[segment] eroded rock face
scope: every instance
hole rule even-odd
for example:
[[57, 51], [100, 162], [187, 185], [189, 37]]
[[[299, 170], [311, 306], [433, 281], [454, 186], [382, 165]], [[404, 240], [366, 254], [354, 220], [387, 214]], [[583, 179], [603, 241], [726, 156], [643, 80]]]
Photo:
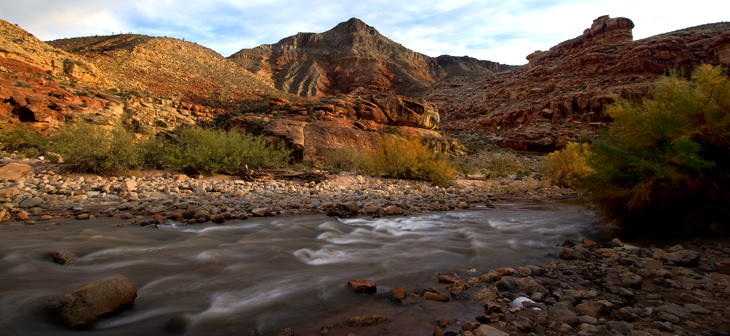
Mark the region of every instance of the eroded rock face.
[[21, 28], [6, 21], [0, 19], [0, 58], [16, 61], [41, 69], [45, 73], [89, 84], [94, 84], [105, 87], [109, 84], [93, 64], [77, 56], [56, 49], [41, 41]]
[[610, 127], [611, 120], [605, 113], [605, 108], [617, 98], [640, 99], [644, 97], [655, 80], [672, 68], [689, 74], [696, 65], [703, 63], [730, 65], [730, 23], [716, 23], [689, 28], [634, 41], [632, 35], [633, 22], [626, 18], [612, 18], [602, 15], [579, 37], [560, 43], [546, 51], [537, 51], [527, 56], [529, 65], [505, 73], [467, 78], [456, 78], [438, 82], [418, 96], [434, 103], [440, 108], [445, 131], [474, 131], [483, 133], [502, 146], [518, 150], [546, 152], [561, 148], [569, 142], [597, 135], [602, 128]]
[[137, 290], [128, 278], [118, 274], [91, 282], [50, 298], [46, 310], [49, 314], [59, 322], [70, 327], [81, 327], [90, 325], [104, 315], [112, 313], [123, 307], [132, 303], [137, 295]]
[[383, 36], [374, 28], [355, 18], [353, 18], [324, 33], [300, 33], [286, 38], [273, 45], [264, 45], [251, 49], [243, 49], [229, 58], [259, 77], [273, 82], [277, 88], [287, 92], [307, 97], [348, 93], [359, 88], [383, 91], [405, 92], [411, 89], [424, 87], [446, 76], [468, 72], [484, 74], [506, 70], [512, 67], [489, 61], [482, 61], [467, 57], [454, 57], [446, 55], [434, 58], [415, 52]]

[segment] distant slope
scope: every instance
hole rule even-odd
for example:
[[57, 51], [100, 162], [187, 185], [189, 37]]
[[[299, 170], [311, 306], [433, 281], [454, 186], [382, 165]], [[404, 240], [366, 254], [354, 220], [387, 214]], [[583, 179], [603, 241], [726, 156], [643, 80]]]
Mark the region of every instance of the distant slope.
[[37, 67], [60, 79], [75, 80], [88, 84], [94, 84], [100, 86], [107, 86], [103, 76], [95, 66], [82, 58], [57, 49], [39, 40], [34, 36], [16, 25], [0, 19], [0, 56], [8, 60], [13, 60]]
[[52, 46], [84, 56], [93, 62], [107, 77], [114, 86], [124, 91], [138, 91], [153, 95], [211, 107], [234, 108], [248, 100], [256, 100], [263, 96], [273, 96], [288, 97], [291, 96], [274, 88], [212, 50], [193, 43], [172, 38], [127, 34], [72, 38], [47, 42]]
[[251, 49], [243, 49], [228, 58], [262, 78], [270, 79], [280, 90], [303, 96], [333, 95], [350, 92], [358, 88], [404, 93], [428, 86], [437, 80], [452, 75], [468, 73], [485, 75], [513, 68], [490, 61], [482, 61], [467, 57], [454, 57], [446, 55], [434, 58], [415, 52], [385, 37], [372, 27], [357, 19], [353, 18], [324, 33], [301, 33], [285, 38], [273, 45], [264, 45]]

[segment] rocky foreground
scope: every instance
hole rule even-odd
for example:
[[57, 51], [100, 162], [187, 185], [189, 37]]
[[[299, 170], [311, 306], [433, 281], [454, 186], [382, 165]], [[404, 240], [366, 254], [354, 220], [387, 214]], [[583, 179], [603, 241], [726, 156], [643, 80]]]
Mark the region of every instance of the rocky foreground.
[[158, 172], [158, 176], [136, 177], [104, 177], [85, 175], [63, 175], [57, 168], [36, 163], [35, 169], [30, 164], [14, 162], [0, 168], [0, 181], [6, 181], [0, 187], [0, 217], [5, 221], [23, 221], [27, 224], [60, 217], [74, 217], [81, 220], [99, 217], [117, 217], [121, 219], [135, 219], [132, 223], [143, 225], [160, 224], [169, 219], [186, 223], [223, 222], [230, 219], [245, 219], [251, 216], [268, 216], [280, 214], [323, 213], [340, 216], [361, 215], [404, 215], [427, 211], [439, 211], [491, 205], [492, 200], [523, 198], [533, 199], [575, 197], [573, 190], [556, 187], [543, 187], [535, 180], [462, 181], [453, 187], [441, 188], [423, 182], [373, 178], [350, 174], [336, 175], [315, 174], [321, 181], [309, 180], [289, 181], [285, 180], [253, 181], [227, 176], [211, 179], [190, 178], [186, 175]]
[[[484, 314], [471, 321], [462, 321], [446, 318], [434, 322], [434, 335], [491, 336], [516, 335], [629, 335], [639, 336], [660, 335], [724, 335], [730, 325], [730, 240], [705, 241], [697, 240], [663, 248], [631, 246], [615, 239], [602, 246], [585, 238], [582, 243], [576, 244], [566, 241], [559, 256], [554, 256], [556, 260], [541, 266], [532, 265], [494, 270], [480, 275], [473, 269], [461, 274], [441, 275], [434, 287], [406, 295], [405, 288], [396, 288], [389, 293], [390, 299], [401, 300], [430, 300], [446, 302], [474, 300], [484, 307]], [[353, 317], [346, 322], [349, 326], [368, 326], [395, 323], [386, 316], [373, 315]], [[352, 290], [367, 293], [375, 293], [374, 283], [366, 280], [352, 280], [349, 284]]]

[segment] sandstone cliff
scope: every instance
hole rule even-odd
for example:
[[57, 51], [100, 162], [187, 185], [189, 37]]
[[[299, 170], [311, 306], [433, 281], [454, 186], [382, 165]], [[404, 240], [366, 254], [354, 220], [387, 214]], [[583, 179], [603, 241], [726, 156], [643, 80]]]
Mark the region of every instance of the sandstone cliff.
[[[134, 131], [145, 133], [154, 133], [173, 130], [182, 125], [211, 125], [215, 117], [223, 113], [222, 109], [210, 108], [186, 102], [121, 94], [115, 90], [107, 90], [118, 79], [100, 70], [91, 62], [82, 57], [64, 52], [34, 38], [31, 34], [16, 26], [0, 20], [0, 129], [24, 123], [47, 135], [67, 122], [88, 122], [104, 125], [112, 125], [121, 121]], [[128, 45], [134, 45], [151, 37], [133, 36]], [[104, 38], [100, 37], [94, 47], [101, 49]]]
[[515, 69], [509, 73], [444, 80], [421, 92], [418, 96], [435, 103], [442, 111], [444, 129], [453, 132], [475, 132], [485, 134], [503, 146], [521, 150], [550, 151], [563, 146], [570, 140], [574, 141], [597, 134], [599, 129], [609, 126], [610, 120], [604, 113], [605, 107], [618, 97], [640, 99], [646, 95], [652, 82], [670, 70], [680, 70], [688, 75], [697, 64], [706, 63], [730, 65], [730, 23], [718, 23], [689, 28], [635, 41], [632, 37], [633, 23], [630, 19], [601, 16], [582, 35], [559, 44], [546, 51], [538, 51], [527, 56], [528, 67]]
[[116, 35], [74, 38], [57, 40], [48, 42], [52, 46], [84, 57], [94, 63], [98, 69], [105, 74], [113, 86], [123, 91], [134, 91], [162, 98], [176, 100], [216, 108], [230, 109], [239, 107], [243, 102], [261, 100], [263, 96], [290, 96], [263, 82], [247, 71], [213, 51], [194, 43], [167, 37], [154, 37], [131, 34]]
[[489, 61], [482, 61], [467, 57], [455, 57], [446, 55], [434, 58], [415, 52], [385, 37], [372, 27], [357, 19], [353, 18], [324, 33], [300, 33], [286, 38], [273, 45], [264, 45], [251, 49], [243, 49], [228, 58], [265, 80], [273, 82], [277, 88], [287, 92], [303, 96], [319, 96], [349, 93], [358, 88], [403, 93], [430, 85], [439, 79], [467, 72], [485, 74], [507, 70], [513, 67]]

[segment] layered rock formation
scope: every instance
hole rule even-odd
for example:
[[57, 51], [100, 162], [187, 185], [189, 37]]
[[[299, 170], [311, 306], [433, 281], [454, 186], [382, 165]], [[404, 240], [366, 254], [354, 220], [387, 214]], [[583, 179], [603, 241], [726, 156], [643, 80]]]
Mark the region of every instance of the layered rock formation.
[[273, 45], [264, 45], [251, 49], [244, 49], [232, 55], [230, 59], [263, 79], [272, 81], [278, 89], [302, 96], [320, 96], [347, 93], [359, 88], [400, 93], [427, 86], [442, 78], [467, 72], [485, 74], [507, 70], [513, 67], [489, 61], [481, 61], [467, 57], [454, 57], [446, 55], [434, 58], [415, 52], [383, 36], [374, 28], [355, 18], [353, 18], [324, 33], [300, 33], [286, 38]]
[[640, 99], [646, 95], [653, 82], [660, 76], [671, 70], [679, 70], [688, 75], [696, 65], [703, 63], [730, 65], [730, 23], [718, 23], [689, 28], [636, 41], [632, 40], [633, 23], [630, 19], [601, 16], [582, 35], [559, 44], [546, 51], [538, 51], [528, 56], [529, 66], [490, 76], [475, 76], [469, 79], [459, 78], [442, 81], [423, 91], [419, 96], [436, 104], [444, 112], [442, 116], [445, 130], [453, 132], [470, 131], [485, 134], [503, 146], [521, 150], [550, 151], [563, 146], [569, 141], [582, 140], [598, 133], [599, 128], [607, 127], [610, 120], [604, 113], [605, 107], [617, 98]]
[[293, 103], [282, 99], [272, 98], [269, 103], [270, 107], [264, 118], [258, 116], [232, 117], [225, 122], [224, 128], [228, 130], [233, 129], [250, 130], [257, 125], [262, 128], [260, 132], [270, 141], [276, 143], [282, 140], [293, 152], [294, 162], [310, 162], [317, 166], [323, 166], [325, 157], [329, 152], [345, 147], [353, 148], [362, 153], [374, 150], [379, 140], [385, 137], [390, 137], [397, 133], [408, 136], [419, 137], [438, 153], [463, 154], [465, 149], [458, 141], [447, 137], [435, 130], [440, 122], [437, 108], [431, 103], [390, 93], [364, 91], [349, 95], [341, 95], [334, 97], [323, 97], [305, 102]]
[[162, 98], [182, 101], [214, 108], [238, 109], [243, 102], [260, 100], [262, 96], [272, 95], [288, 97], [289, 95], [270, 86], [214, 51], [191, 42], [165, 37], [154, 37], [131, 34], [85, 37], [56, 40], [47, 43], [57, 48], [83, 56], [91, 61], [105, 74], [112, 85], [122, 91], [131, 91], [143, 93]]

